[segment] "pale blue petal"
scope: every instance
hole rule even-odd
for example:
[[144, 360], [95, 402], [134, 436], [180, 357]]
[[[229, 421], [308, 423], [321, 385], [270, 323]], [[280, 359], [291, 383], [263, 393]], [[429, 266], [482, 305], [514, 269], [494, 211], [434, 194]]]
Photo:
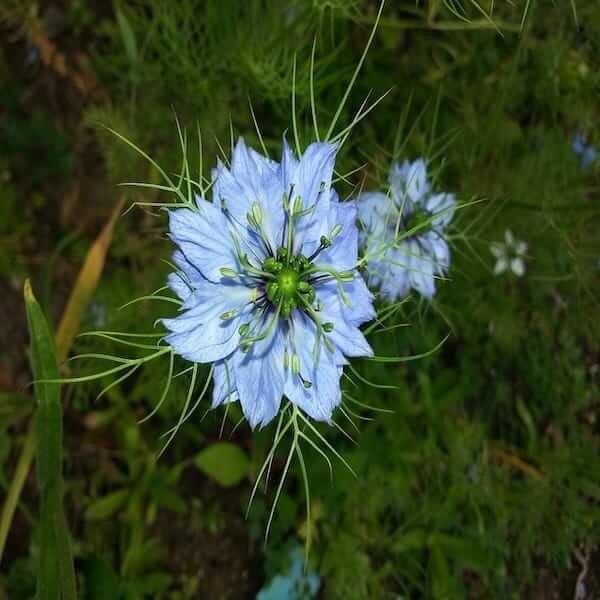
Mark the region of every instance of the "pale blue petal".
[[313, 352], [316, 332], [315, 324], [303, 313], [296, 311], [293, 318], [293, 326], [290, 331], [290, 339], [287, 352], [294, 352], [298, 355], [300, 364], [300, 374], [304, 380], [309, 381], [311, 386], [307, 389], [300, 378], [292, 373], [291, 369], [287, 369], [284, 391], [287, 398], [314, 419], [321, 421], [330, 421], [333, 410], [341, 401], [341, 391], [339, 382], [341, 371], [336, 363], [335, 355], [328, 351], [321, 341], [316, 357]]
[[203, 363], [211, 362], [222, 359], [232, 353], [237, 347], [239, 343], [239, 336], [238, 329], [241, 323], [240, 318], [235, 318], [228, 321], [223, 321], [207, 323], [198, 323], [191, 319], [187, 320], [185, 316], [175, 319], [164, 319], [163, 322], [168, 329], [173, 332], [165, 337], [165, 341], [170, 345], [177, 354], [192, 362]]
[[283, 335], [278, 325], [272, 334], [266, 339], [256, 342], [247, 353], [237, 352], [233, 355], [231, 360], [243, 412], [251, 427], [263, 426], [270, 422], [278, 412], [281, 402], [284, 384], [283, 363]]
[[316, 289], [317, 297], [323, 305], [321, 317], [323, 321], [331, 320], [327, 315], [332, 311], [350, 327], [357, 329], [359, 325], [376, 318], [376, 313], [373, 306], [373, 296], [360, 276], [356, 275], [352, 281], [341, 284], [348, 304], [342, 300], [337, 282], [332, 281], [319, 285]]
[[173, 272], [168, 275], [167, 280], [167, 284], [172, 291], [185, 303], [193, 292], [193, 289], [183, 273], [179, 272]]
[[169, 236], [178, 245], [181, 252], [189, 263], [198, 269], [204, 277], [214, 282], [220, 281], [222, 277], [220, 269], [224, 267], [236, 270], [238, 265], [233, 242], [226, 218], [222, 211], [211, 203], [201, 200], [201, 210], [198, 212], [187, 209], [181, 209], [169, 212]]
[[415, 254], [412, 258], [411, 263], [410, 278], [412, 286], [419, 293], [427, 298], [432, 298], [435, 293], [434, 263], [431, 257], [421, 254], [415, 249]]
[[[194, 306], [171, 319], [163, 319], [163, 324], [172, 333], [164, 339], [178, 354], [191, 361], [203, 363], [221, 359], [235, 350], [239, 342], [238, 328], [251, 310], [250, 302], [252, 290], [244, 286], [229, 281], [222, 285], [204, 281], [195, 287], [192, 297]], [[225, 320], [220, 317], [230, 311], [237, 311], [234, 317]], [[190, 304], [190, 297], [186, 302]]]
[[239, 398], [236, 387], [233, 370], [230, 365], [227, 359], [213, 363], [213, 390], [212, 407], [214, 408], [220, 405], [237, 401]]
[[380, 192], [368, 192], [360, 194], [357, 201], [358, 217], [365, 230], [372, 234], [377, 235], [383, 233], [386, 228], [386, 223], [389, 219], [390, 212], [396, 210], [390, 196]]
[[444, 228], [450, 223], [454, 215], [454, 208], [456, 204], [456, 200], [454, 195], [449, 193], [441, 193], [432, 195], [427, 199], [424, 205], [425, 209], [431, 214], [434, 215], [431, 222], [433, 227], [437, 229]]
[[405, 161], [401, 166], [397, 163], [393, 163], [390, 171], [389, 182], [392, 195], [398, 206], [404, 206], [407, 215], [412, 212], [414, 204], [418, 204], [422, 202], [430, 191], [430, 185], [427, 179], [427, 173], [426, 164], [423, 159], [419, 159], [413, 162]]
[[[297, 163], [289, 162], [285, 156], [282, 159], [282, 179], [286, 184], [286, 192], [291, 195], [292, 207], [296, 198], [300, 198], [302, 202], [302, 209], [310, 212], [298, 219], [294, 227], [294, 245], [297, 252], [303, 247], [312, 243], [318, 244], [321, 236], [328, 234], [328, 219], [330, 202], [335, 200], [335, 194], [330, 189], [336, 155], [337, 145], [329, 143], [313, 143], [304, 152]], [[288, 167], [294, 171], [287, 172]]]
[[[335, 265], [336, 269], [340, 271], [353, 269], [356, 266], [358, 258], [358, 230], [356, 224], [357, 207], [354, 202], [334, 202], [330, 204], [329, 227], [330, 232], [336, 225], [340, 225], [342, 228], [330, 247], [323, 251], [315, 261], [316, 264], [331, 265]], [[310, 247], [310, 252], [314, 249]]]

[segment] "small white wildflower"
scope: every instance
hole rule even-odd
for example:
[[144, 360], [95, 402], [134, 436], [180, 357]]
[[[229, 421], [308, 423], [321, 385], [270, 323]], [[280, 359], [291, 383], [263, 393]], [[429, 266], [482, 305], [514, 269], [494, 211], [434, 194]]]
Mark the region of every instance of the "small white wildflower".
[[524, 257], [527, 251], [527, 245], [525, 242], [515, 239], [511, 231], [507, 229], [505, 232], [505, 242], [493, 242], [489, 249], [496, 259], [494, 274], [499, 275], [510, 269], [515, 275], [520, 277], [524, 275], [525, 269]]

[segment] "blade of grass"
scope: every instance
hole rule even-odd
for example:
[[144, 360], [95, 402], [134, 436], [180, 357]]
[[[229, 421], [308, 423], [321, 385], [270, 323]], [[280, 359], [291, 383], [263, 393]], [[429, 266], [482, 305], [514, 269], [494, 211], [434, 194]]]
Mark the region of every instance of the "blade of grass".
[[[123, 205], [124, 200], [120, 199], [109, 221], [98, 237], [89, 251], [74, 288], [62, 318], [56, 340], [56, 354], [58, 362], [62, 362], [67, 356], [80, 323], [84, 311], [96, 287], [105, 262], [107, 252], [112, 236], [114, 225]], [[28, 475], [33, 457], [35, 444], [35, 425], [33, 420], [29, 426], [17, 465], [17, 469], [10, 485], [2, 510], [0, 518], [0, 563], [1, 563], [7, 538], [23, 487]]]
[[111, 242], [116, 221], [124, 204], [124, 198], [121, 198], [117, 203], [108, 222], [90, 249], [71, 293], [56, 334], [56, 343], [58, 363], [62, 362], [66, 357], [80, 326], [82, 316], [97, 286], [101, 274], [103, 270], [107, 252]]
[[27, 280], [25, 284], [24, 293], [31, 343], [31, 358], [37, 409], [35, 419], [37, 476], [40, 493], [40, 519], [42, 543], [40, 549], [37, 583], [37, 600], [76, 600], [76, 585], [70, 537], [63, 509], [62, 446], [62, 410], [59, 385], [42, 383], [38, 380], [50, 379], [58, 377], [55, 347], [48, 324]]

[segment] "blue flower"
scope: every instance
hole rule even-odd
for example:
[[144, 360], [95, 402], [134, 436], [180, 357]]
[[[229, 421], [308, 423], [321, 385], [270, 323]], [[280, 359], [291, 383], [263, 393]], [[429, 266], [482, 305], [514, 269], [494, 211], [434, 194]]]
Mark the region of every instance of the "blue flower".
[[339, 201], [331, 183], [337, 146], [330, 143], [314, 143], [298, 159], [285, 142], [279, 164], [248, 148], [241, 138], [234, 149], [230, 169], [220, 162], [213, 171], [212, 202], [198, 195], [194, 209], [169, 210], [170, 237], [178, 247], [173, 258], [178, 270], [169, 276], [168, 283], [184, 304], [176, 318], [162, 320], [171, 333], [165, 339], [177, 354], [194, 363], [213, 363], [213, 407], [238, 400], [251, 427], [267, 425], [278, 412], [284, 396], [312, 418], [329, 422], [334, 408], [341, 402], [340, 378], [348, 357], [372, 355], [372, 350], [358, 327], [375, 316], [371, 295], [356, 270], [358, 238], [355, 203]]
[[585, 137], [582, 132], [578, 132], [575, 136], [572, 145], [573, 150], [579, 158], [581, 167], [585, 168], [595, 162], [598, 156], [598, 152], [591, 144], [587, 144]]
[[392, 164], [389, 176], [389, 193], [369, 192], [361, 194], [358, 201], [358, 212], [362, 227], [360, 239], [368, 269], [368, 283], [371, 288], [378, 288], [382, 297], [390, 302], [407, 295], [412, 288], [427, 298], [433, 297], [435, 290], [435, 277], [446, 273], [449, 267], [450, 254], [445, 235], [446, 228], [453, 216], [456, 200], [453, 194], [432, 192], [427, 176], [426, 162], [420, 159], [413, 162], [406, 161], [401, 165], [396, 162]]
[[265, 587], [258, 593], [256, 600], [310, 600], [316, 597], [320, 586], [320, 576], [315, 572], [306, 573], [304, 569], [304, 562], [301, 550], [297, 549], [292, 554], [292, 563], [287, 573], [283, 575], [278, 575]]

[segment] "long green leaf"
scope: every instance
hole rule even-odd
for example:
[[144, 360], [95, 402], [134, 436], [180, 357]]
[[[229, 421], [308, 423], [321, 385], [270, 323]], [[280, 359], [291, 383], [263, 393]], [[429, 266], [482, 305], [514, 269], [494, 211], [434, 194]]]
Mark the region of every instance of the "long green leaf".
[[60, 399], [60, 388], [57, 384], [42, 383], [41, 380], [59, 378], [54, 343], [47, 321], [32, 291], [29, 281], [25, 282], [24, 294], [31, 342], [31, 360], [35, 383], [36, 410], [35, 423], [37, 446], [36, 458], [38, 483], [40, 490], [40, 508], [41, 542], [37, 588], [37, 600], [76, 600], [76, 585], [70, 538], [63, 509], [62, 448], [62, 407]]

